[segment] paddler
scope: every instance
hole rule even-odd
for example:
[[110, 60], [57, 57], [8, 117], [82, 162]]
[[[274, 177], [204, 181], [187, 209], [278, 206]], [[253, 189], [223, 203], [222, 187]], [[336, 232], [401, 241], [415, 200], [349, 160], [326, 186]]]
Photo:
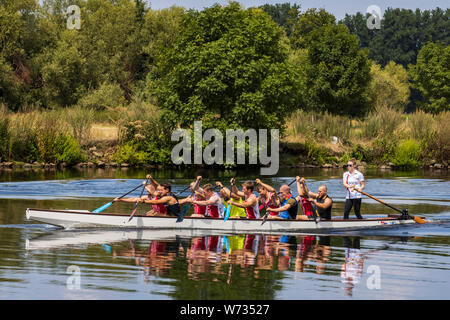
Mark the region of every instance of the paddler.
[[258, 184], [256, 189], [259, 194], [258, 200], [260, 204], [259, 209], [260, 212], [265, 209], [267, 214], [269, 214], [268, 219], [273, 219], [277, 217], [279, 213], [271, 211], [267, 211], [268, 208], [280, 208], [280, 200], [277, 194], [276, 189], [269, 185], [264, 183], [260, 179], [256, 179], [255, 182]]
[[269, 212], [275, 212], [279, 214], [276, 216], [272, 216], [269, 218], [276, 219], [296, 219], [298, 210], [298, 203], [296, 199], [292, 196], [290, 187], [285, 184], [280, 187], [279, 195], [281, 199], [281, 206], [278, 208], [267, 208], [266, 211]]
[[160, 185], [162, 187], [161, 192], [161, 197], [158, 199], [148, 200], [144, 199], [140, 199], [141, 202], [153, 205], [164, 205], [165, 208], [168, 216], [178, 216], [180, 212], [180, 206], [177, 197], [171, 191], [171, 184], [169, 183], [164, 183]]
[[254, 183], [250, 181], [245, 182], [242, 186], [242, 191], [239, 191], [235, 184], [235, 180], [233, 177], [230, 181], [232, 188], [232, 192], [241, 197], [245, 200], [241, 203], [236, 202], [231, 198], [228, 203], [234, 206], [240, 207], [245, 209], [247, 217], [247, 219], [256, 219], [260, 218], [259, 208], [258, 204], [258, 200], [255, 194], [253, 193], [254, 189]]
[[180, 204], [189, 203], [193, 203], [194, 213], [190, 216], [193, 217], [205, 217], [207, 208], [206, 205], [200, 205], [196, 203], [193, 202], [196, 201], [202, 201], [206, 200], [205, 193], [204, 195], [204, 190], [199, 187], [201, 186], [195, 182], [199, 181], [199, 184], [203, 177], [199, 176], [198, 176], [196, 181], [191, 182], [190, 185], [190, 191], [194, 193], [192, 197], [185, 198], [181, 200], [180, 199]]
[[[159, 184], [149, 173], [146, 177], [150, 182], [148, 185], [145, 180], [142, 185], [145, 185], [145, 189], [147, 193], [140, 198], [135, 197], [125, 198], [116, 198], [112, 201], [117, 202], [129, 202], [127, 203], [143, 202], [140, 200], [158, 200], [161, 196], [162, 187]], [[166, 215], [166, 211], [164, 205], [152, 205], [152, 209], [146, 213], [147, 216]]]
[[[327, 194], [327, 187], [324, 183], [323, 185], [319, 186], [317, 194], [315, 193], [309, 192], [308, 195], [308, 201], [310, 201], [312, 205], [316, 206], [317, 210], [318, 213], [321, 219], [331, 220], [331, 211], [333, 203], [333, 200]], [[301, 180], [304, 184], [306, 180], [303, 178]]]
[[218, 193], [214, 191], [214, 186], [210, 184], [206, 184], [202, 187], [206, 200], [202, 201], [190, 199], [189, 202], [197, 205], [206, 207], [208, 216], [212, 218], [218, 218], [223, 217], [223, 210], [224, 212], [222, 200]]
[[[228, 207], [228, 201], [231, 199], [238, 203], [242, 203], [243, 202], [242, 198], [235, 194], [236, 193], [231, 192], [231, 190], [226, 187], [224, 187], [222, 183], [218, 181], [216, 184], [220, 189], [219, 193], [220, 193], [224, 207]], [[230, 206], [230, 214], [229, 219], [233, 219], [246, 218], [246, 214], [245, 209], [240, 207], [234, 206]]]
[[298, 214], [296, 219], [299, 220], [314, 220], [314, 215], [312, 205], [310, 201], [308, 201], [308, 195], [306, 191], [303, 183], [305, 180], [301, 180], [300, 176], [296, 176], [298, 196], [296, 198], [297, 201], [300, 205], [300, 209], [301, 207], [302, 214]]

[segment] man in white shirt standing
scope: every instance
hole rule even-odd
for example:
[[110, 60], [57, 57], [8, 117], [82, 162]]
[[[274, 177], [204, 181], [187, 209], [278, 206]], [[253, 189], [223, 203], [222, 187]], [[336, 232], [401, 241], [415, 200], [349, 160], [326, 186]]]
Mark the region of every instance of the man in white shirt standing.
[[361, 201], [362, 194], [353, 189], [356, 188], [360, 190], [364, 190], [365, 184], [364, 177], [362, 173], [355, 169], [356, 163], [355, 159], [349, 160], [347, 165], [348, 171], [344, 173], [343, 178], [343, 184], [347, 189], [345, 206], [344, 213], [344, 219], [349, 219], [349, 214], [353, 206], [354, 208], [355, 214], [358, 219], [363, 219], [360, 213]]

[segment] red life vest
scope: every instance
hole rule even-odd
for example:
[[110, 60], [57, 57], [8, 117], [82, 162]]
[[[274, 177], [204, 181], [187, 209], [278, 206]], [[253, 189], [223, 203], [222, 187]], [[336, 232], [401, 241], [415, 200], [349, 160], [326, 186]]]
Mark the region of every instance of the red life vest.
[[[259, 212], [258, 204], [254, 205], [256, 206], [250, 207], [246, 207], [245, 209], [247, 216], [248, 219], [256, 219], [260, 217]], [[249, 199], [247, 198], [249, 197], [245, 196], [245, 200]]]
[[[212, 204], [207, 206], [208, 211], [208, 215], [213, 218], [220, 218], [219, 207], [220, 204], [219, 204]], [[220, 200], [220, 202], [221, 204], [222, 200]], [[218, 198], [220, 199], [220, 197]]]
[[[261, 203], [262, 203], [259, 208], [260, 211], [265, 208], [265, 209], [270, 208], [278, 208], [278, 207], [272, 199], [272, 193], [269, 193], [268, 195], [269, 201], [265, 201], [267, 200], [262, 197], [261, 198]], [[269, 212], [269, 215], [275, 216], [278, 215], [278, 212]]]
[[[197, 204], [193, 204], [194, 212], [195, 214], [199, 214], [203, 216], [205, 216], [206, 212], [207, 206], [202, 206]], [[198, 201], [199, 200], [195, 194], [194, 199], [196, 201]]]
[[313, 211], [311, 202], [306, 199], [307, 198], [300, 197], [300, 203], [302, 210], [303, 214], [309, 216], [313, 216]]
[[[156, 212], [163, 214], [167, 214], [167, 212], [164, 204], [153, 204], [152, 207], [153, 211]], [[159, 198], [157, 197], [153, 197], [155, 198], [152, 198], [152, 200], [154, 199], [155, 200], [159, 200]]]

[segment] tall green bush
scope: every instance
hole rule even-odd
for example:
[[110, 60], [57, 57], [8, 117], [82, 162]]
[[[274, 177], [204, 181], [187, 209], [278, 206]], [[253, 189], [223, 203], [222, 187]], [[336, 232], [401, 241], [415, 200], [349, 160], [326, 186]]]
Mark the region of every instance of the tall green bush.
[[405, 140], [401, 140], [398, 145], [395, 152], [393, 160], [393, 164], [398, 167], [407, 168], [411, 168], [418, 167], [420, 163], [419, 163], [421, 151], [420, 144], [413, 139], [407, 139]]
[[59, 134], [55, 140], [54, 143], [55, 158], [57, 163], [61, 163], [64, 162], [68, 164], [68, 165], [72, 165], [76, 163], [84, 161], [86, 157], [82, 153], [81, 149], [76, 139], [70, 135], [64, 134]]

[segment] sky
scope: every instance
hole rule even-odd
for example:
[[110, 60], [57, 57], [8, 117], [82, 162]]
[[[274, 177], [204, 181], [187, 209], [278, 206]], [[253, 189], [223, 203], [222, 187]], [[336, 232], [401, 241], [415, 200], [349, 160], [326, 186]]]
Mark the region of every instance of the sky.
[[[429, 0], [425, 1], [415, 0], [343, 0], [267, 0], [238, 0], [245, 8], [250, 7], [259, 6], [267, 3], [272, 4], [289, 2], [292, 4], [296, 3], [301, 6], [301, 12], [305, 11], [310, 8], [323, 8], [334, 15], [339, 20], [344, 18], [346, 13], [353, 14], [359, 11], [365, 13], [368, 7], [372, 5], [378, 6], [383, 14], [384, 10], [389, 7], [410, 9], [414, 10], [418, 8], [422, 10], [429, 10], [438, 7], [445, 9], [449, 7], [449, 0]], [[146, 0], [152, 9], [158, 9], [167, 8], [173, 5], [182, 6], [188, 9], [191, 8], [200, 10], [205, 7], [209, 7], [216, 3], [226, 5], [229, 0]]]

